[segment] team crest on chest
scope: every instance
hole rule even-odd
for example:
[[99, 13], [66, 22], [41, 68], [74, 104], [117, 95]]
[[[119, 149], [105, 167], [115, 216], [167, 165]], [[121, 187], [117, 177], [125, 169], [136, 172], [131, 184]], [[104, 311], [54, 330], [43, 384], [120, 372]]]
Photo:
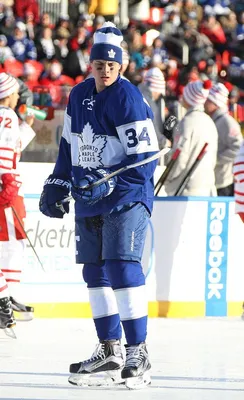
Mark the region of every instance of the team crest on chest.
[[89, 170], [98, 168], [103, 167], [102, 158], [102, 153], [107, 143], [106, 136], [100, 135], [95, 135], [91, 125], [88, 122], [84, 127], [84, 128], [80, 135], [78, 135], [78, 143], [79, 149], [78, 162], [78, 166], [81, 166], [83, 168], [88, 168]]
[[92, 110], [94, 106], [95, 102], [94, 98], [93, 100], [93, 95], [91, 98], [87, 98], [82, 101], [82, 105], [85, 106], [86, 106], [87, 110]]

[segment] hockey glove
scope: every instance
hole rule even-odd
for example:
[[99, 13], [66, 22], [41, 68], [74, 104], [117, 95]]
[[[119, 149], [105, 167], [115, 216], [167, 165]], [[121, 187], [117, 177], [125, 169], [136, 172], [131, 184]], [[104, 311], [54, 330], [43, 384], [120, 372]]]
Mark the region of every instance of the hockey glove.
[[172, 115], [165, 120], [165, 121], [163, 125], [164, 131], [163, 129], [163, 134], [172, 144], [173, 142], [173, 133], [175, 128], [176, 130], [177, 124], [178, 122], [176, 117]]
[[110, 174], [110, 170], [100, 169], [87, 175], [79, 181], [78, 185], [73, 185], [71, 189], [71, 193], [73, 197], [76, 201], [83, 201], [83, 203], [90, 205], [94, 204], [103, 198], [111, 194], [115, 187], [116, 183], [116, 177], [111, 178], [107, 181], [95, 186], [88, 190], [86, 190], [86, 186], [88, 186], [94, 183]]
[[22, 183], [19, 180], [19, 176], [14, 174], [8, 173], [1, 175], [2, 185], [2, 190], [0, 193], [0, 206], [6, 207], [10, 207], [13, 203], [18, 194], [19, 189]]
[[[50, 175], [45, 182], [44, 185], [43, 191], [40, 198], [39, 207], [40, 211], [45, 215], [52, 218], [63, 218], [64, 214], [69, 212], [69, 202], [61, 204], [62, 200], [68, 197], [70, 190], [70, 182], [66, 180], [61, 179], [54, 175]], [[60, 202], [60, 205], [56, 204]]]

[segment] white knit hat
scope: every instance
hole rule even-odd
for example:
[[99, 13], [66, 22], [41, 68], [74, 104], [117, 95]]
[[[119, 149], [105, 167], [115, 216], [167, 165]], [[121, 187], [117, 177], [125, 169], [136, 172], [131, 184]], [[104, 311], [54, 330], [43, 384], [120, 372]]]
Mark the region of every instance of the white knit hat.
[[19, 85], [16, 79], [13, 77], [3, 72], [1, 73], [0, 74], [0, 99], [3, 99], [7, 97], [17, 91], [18, 91], [19, 87]]
[[144, 81], [148, 87], [150, 91], [160, 93], [163, 95], [165, 95], [165, 79], [163, 74], [161, 70], [157, 67], [153, 67], [146, 72], [144, 77]]
[[192, 106], [200, 105], [204, 104], [208, 96], [209, 92], [209, 90], [212, 84], [210, 80], [206, 80], [205, 82], [198, 81], [190, 82], [186, 85], [183, 91], [183, 97], [188, 104]]
[[217, 83], [210, 89], [209, 94], [207, 99], [222, 109], [228, 109], [228, 101], [229, 91], [224, 84], [220, 83]]

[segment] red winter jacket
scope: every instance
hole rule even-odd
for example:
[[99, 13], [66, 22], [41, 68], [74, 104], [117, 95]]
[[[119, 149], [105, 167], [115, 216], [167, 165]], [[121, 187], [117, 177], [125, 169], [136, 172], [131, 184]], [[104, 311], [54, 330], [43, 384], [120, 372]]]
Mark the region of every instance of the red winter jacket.
[[14, 2], [14, 6], [13, 10], [14, 10], [15, 17], [20, 18], [24, 20], [27, 14], [33, 14], [34, 23], [38, 23], [39, 21], [39, 5], [37, 0], [15, 0]]

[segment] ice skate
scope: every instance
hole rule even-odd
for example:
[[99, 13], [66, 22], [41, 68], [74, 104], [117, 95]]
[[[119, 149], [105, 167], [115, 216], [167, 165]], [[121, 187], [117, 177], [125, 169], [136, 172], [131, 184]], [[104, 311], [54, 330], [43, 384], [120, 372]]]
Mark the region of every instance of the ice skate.
[[69, 383], [79, 386], [112, 386], [122, 384], [124, 382], [121, 378], [121, 371], [124, 366], [124, 363], [121, 345], [119, 340], [112, 340], [108, 341], [103, 341], [98, 344], [90, 359], [78, 363], [70, 364], [70, 371], [71, 375], [68, 379]]
[[13, 328], [16, 324], [13, 314], [13, 312], [10, 300], [7, 296], [4, 298], [0, 299], [0, 329], [3, 329], [6, 335], [13, 338], [16, 338], [15, 332], [14, 332]]
[[17, 301], [12, 297], [10, 297], [10, 300], [12, 304], [12, 308], [14, 312], [15, 314], [16, 312], [16, 320], [27, 321], [29, 321], [33, 319], [34, 309], [33, 307], [26, 305], [22, 304]]
[[125, 384], [127, 388], [132, 389], [141, 389], [145, 387], [151, 383], [151, 380], [149, 371], [151, 367], [148, 356], [147, 348], [145, 343], [140, 343], [139, 345], [135, 345], [131, 346], [126, 345], [126, 359], [125, 366], [121, 374], [122, 378], [125, 379]]

